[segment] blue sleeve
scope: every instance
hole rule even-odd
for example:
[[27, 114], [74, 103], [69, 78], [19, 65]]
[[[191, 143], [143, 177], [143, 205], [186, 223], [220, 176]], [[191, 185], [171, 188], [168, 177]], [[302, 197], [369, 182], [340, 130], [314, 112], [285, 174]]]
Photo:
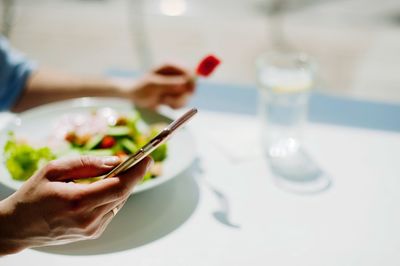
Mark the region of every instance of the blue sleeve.
[[16, 103], [18, 99], [21, 95], [25, 86], [27, 79], [35, 67], [33, 63], [29, 61], [20, 53], [12, 49], [9, 44], [7, 40], [2, 36], [0, 36], [0, 111], [8, 110]]

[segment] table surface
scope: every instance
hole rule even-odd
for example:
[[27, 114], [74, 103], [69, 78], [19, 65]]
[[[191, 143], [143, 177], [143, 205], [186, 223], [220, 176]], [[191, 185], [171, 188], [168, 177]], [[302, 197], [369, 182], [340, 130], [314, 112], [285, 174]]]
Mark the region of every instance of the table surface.
[[[192, 103], [202, 107], [198, 116], [191, 125], [198, 149], [198, 159], [191, 169], [164, 185], [147, 192], [133, 195], [100, 239], [62, 246], [26, 250], [18, 254], [1, 258], [1, 265], [22, 265], [38, 261], [43, 265], [70, 265], [74, 263], [97, 266], [115, 264], [126, 265], [128, 261], [138, 265], [340, 265], [400, 265], [400, 214], [398, 207], [400, 196], [400, 135], [396, 128], [400, 116], [394, 117], [400, 106], [388, 106], [392, 113], [391, 125], [379, 129], [379, 124], [357, 123], [352, 128], [346, 120], [341, 126], [336, 117], [333, 122], [319, 120], [314, 117], [306, 128], [305, 143], [307, 151], [319, 166], [333, 180], [330, 189], [314, 194], [298, 194], [284, 190], [278, 186], [260, 147], [257, 118], [250, 112], [229, 110], [227, 103], [224, 111], [216, 110], [199, 95]], [[3, 198], [7, 191], [1, 187], [0, 194]], [[226, 131], [234, 133], [229, 137], [224, 137]], [[247, 106], [253, 106], [255, 102], [246, 102]], [[236, 143], [231, 141], [236, 139], [241, 139]]]

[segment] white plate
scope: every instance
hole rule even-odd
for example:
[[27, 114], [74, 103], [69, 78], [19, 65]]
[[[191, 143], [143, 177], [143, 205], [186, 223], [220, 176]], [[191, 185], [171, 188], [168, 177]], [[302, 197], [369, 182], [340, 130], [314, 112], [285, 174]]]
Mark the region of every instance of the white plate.
[[[133, 107], [130, 101], [114, 98], [80, 98], [78, 99], [69, 100], [49, 104], [28, 110], [15, 117], [2, 129], [0, 137], [0, 153], [1, 157], [0, 170], [0, 182], [11, 189], [17, 190], [23, 183], [12, 179], [8, 171], [5, 166], [3, 153], [4, 145], [7, 139], [7, 133], [11, 130], [15, 132], [18, 137], [25, 137], [29, 140], [42, 140], [47, 138], [53, 125], [61, 115], [87, 112], [104, 107], [109, 107], [121, 112], [131, 112]], [[189, 167], [193, 162], [196, 156], [194, 138], [187, 128], [183, 128], [176, 133], [168, 142], [168, 156], [163, 165], [163, 174], [158, 177], [139, 185], [134, 188], [133, 193], [144, 191], [157, 186], [177, 176]], [[168, 123], [173, 119], [162, 114], [147, 111], [143, 111], [142, 115], [149, 123], [162, 121]]]

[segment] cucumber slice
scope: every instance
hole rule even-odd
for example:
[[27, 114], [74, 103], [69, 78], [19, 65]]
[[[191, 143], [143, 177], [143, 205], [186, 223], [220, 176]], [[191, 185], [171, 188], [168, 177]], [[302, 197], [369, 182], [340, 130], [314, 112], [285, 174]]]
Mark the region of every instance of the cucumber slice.
[[96, 149], [94, 150], [89, 150], [82, 152], [82, 153], [86, 155], [101, 156], [112, 156], [114, 153], [112, 149]]
[[165, 143], [161, 145], [151, 153], [151, 156], [155, 162], [159, 162], [164, 161], [167, 157], [167, 144]]
[[113, 154], [117, 154], [118, 152], [123, 150], [123, 148], [119, 141], [117, 141], [117, 143], [111, 148], [113, 152]]
[[127, 138], [123, 138], [120, 142], [121, 146], [131, 153], [135, 153], [138, 149], [138, 148], [135, 143], [131, 140]]
[[132, 133], [133, 136], [136, 137], [140, 135], [141, 135], [141, 133], [138, 127], [138, 122], [139, 122], [141, 118], [139, 113], [137, 112], [133, 113], [135, 114], [129, 116], [127, 120], [127, 126], [131, 129]]
[[104, 137], [104, 135], [102, 134], [98, 134], [93, 136], [89, 139], [89, 140], [85, 145], [83, 148], [86, 150], [91, 150], [95, 148], [95, 147], [99, 145]]
[[110, 127], [108, 130], [107, 135], [114, 136], [126, 136], [130, 135], [131, 129], [127, 126], [113, 126], [115, 127]]

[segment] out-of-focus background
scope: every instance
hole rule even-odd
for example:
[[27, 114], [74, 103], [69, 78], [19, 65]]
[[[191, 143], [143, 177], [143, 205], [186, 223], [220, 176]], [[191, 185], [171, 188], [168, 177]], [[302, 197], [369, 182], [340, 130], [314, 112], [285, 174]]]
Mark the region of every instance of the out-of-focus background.
[[5, 0], [1, 0], [1, 31], [10, 38], [14, 46], [42, 64], [77, 73], [92, 74], [104, 74], [111, 70], [144, 70], [155, 64], [167, 61], [181, 62], [188, 66], [194, 66], [203, 55], [210, 52], [217, 54], [223, 59], [224, 64], [214, 77], [215, 81], [227, 83], [255, 84], [254, 60], [260, 53], [274, 49], [281, 44], [310, 54], [315, 57], [319, 65], [319, 89], [348, 96], [385, 101], [400, 101], [400, 0], [196, 0]]
[[[0, 31], [10, 38], [12, 45], [43, 65], [85, 75], [134, 75], [166, 61], [180, 62], [194, 70], [199, 60], [209, 53], [215, 53], [223, 62], [209, 79], [199, 81], [198, 92], [189, 104], [198, 107], [200, 112], [190, 123], [191, 130], [169, 142], [167, 163], [181, 167], [188, 161], [186, 170], [169, 175], [174, 178], [163, 185], [168, 175], [154, 180], [154, 188], [131, 198], [100, 239], [62, 246], [28, 249], [17, 255], [2, 258], [1, 265], [26, 265], [39, 260], [42, 265], [70, 266], [74, 265], [97, 266], [124, 265], [131, 261], [138, 265], [211, 265], [288, 265], [327, 266], [348, 265], [377, 266], [400, 266], [400, 213], [397, 206], [400, 201], [400, 33], [400, 0], [0, 0]], [[73, 115], [84, 110], [107, 106], [123, 110], [132, 110], [128, 101], [103, 100], [82, 100], [43, 107], [21, 115], [23, 121], [29, 121], [26, 132], [38, 129], [36, 133], [47, 136], [49, 129], [38, 125], [47, 125], [67, 109]], [[302, 51], [312, 56], [318, 64], [317, 92], [309, 93], [310, 71], [304, 60], [296, 60], [303, 67], [266, 67], [258, 72], [262, 89], [256, 90], [256, 58], [262, 53], [275, 50]], [[181, 110], [160, 109], [164, 115], [177, 116]], [[6, 187], [0, 185], [0, 197], [4, 197]], [[6, 120], [0, 116], [0, 127], [6, 126]]]

